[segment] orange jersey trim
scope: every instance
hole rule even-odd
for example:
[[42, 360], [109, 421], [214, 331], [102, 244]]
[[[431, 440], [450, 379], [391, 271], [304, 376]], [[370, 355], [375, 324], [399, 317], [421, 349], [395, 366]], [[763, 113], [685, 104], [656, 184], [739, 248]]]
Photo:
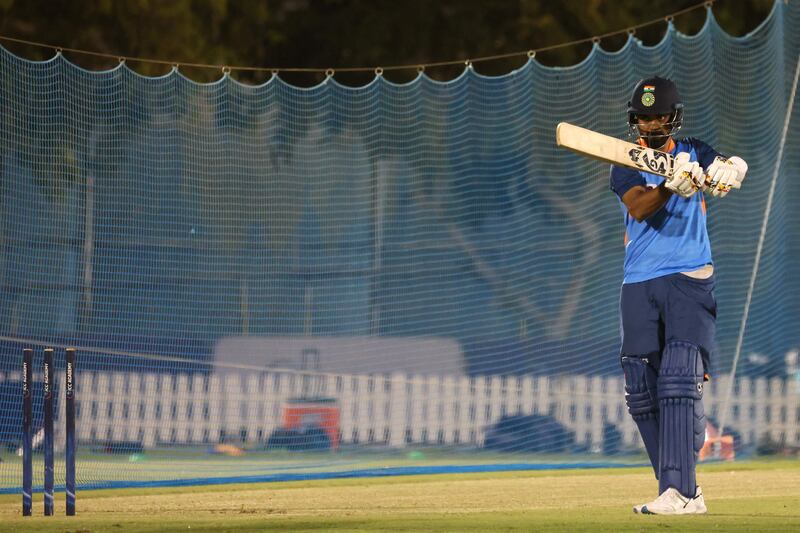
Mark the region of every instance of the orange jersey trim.
[[[663, 151], [670, 152], [675, 149], [676, 145], [673, 139], [670, 137], [666, 147], [661, 151]], [[644, 147], [649, 147], [641, 137], [637, 141], [639, 145], [643, 146]]]

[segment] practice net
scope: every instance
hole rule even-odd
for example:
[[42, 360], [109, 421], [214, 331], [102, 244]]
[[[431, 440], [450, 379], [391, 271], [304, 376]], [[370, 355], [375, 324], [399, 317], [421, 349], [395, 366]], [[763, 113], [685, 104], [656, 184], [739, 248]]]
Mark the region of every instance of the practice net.
[[[791, 117], [783, 157], [777, 159], [800, 47], [800, 2], [778, 2], [763, 24], [742, 39], [726, 35], [710, 13], [698, 35], [682, 35], [670, 25], [661, 43], [649, 48], [631, 36], [625, 47], [611, 54], [596, 46], [587, 59], [571, 68], [547, 68], [533, 60], [507, 75], [486, 78], [468, 68], [456, 79], [442, 84], [423, 75], [401, 86], [379, 77], [365, 87], [344, 87], [331, 78], [313, 88], [297, 88], [275, 78], [261, 86], [244, 86], [225, 76], [214, 84], [198, 84], [175, 72], [159, 78], [141, 77], [125, 66], [102, 72], [88, 72], [60, 57], [33, 63], [0, 49], [0, 244], [0, 492], [20, 492], [21, 349], [36, 348], [35, 381], [40, 383], [42, 348], [56, 347], [56, 482], [63, 484], [63, 347], [77, 348], [78, 488], [525, 468], [646, 464], [639, 438], [625, 408], [619, 358], [618, 301], [624, 249], [621, 209], [608, 184], [608, 166], [555, 148], [555, 125], [567, 121], [618, 137], [626, 136], [626, 99], [639, 78], [657, 73], [677, 81], [687, 108], [684, 132], [749, 161], [746, 185], [723, 200], [708, 199], [709, 223], [718, 281], [719, 328], [706, 409], [716, 419], [724, 409], [740, 455], [777, 445], [798, 447], [798, 347], [800, 343], [800, 212], [800, 121]], [[771, 180], [776, 170], [778, 179], [731, 403], [720, 403], [732, 364]], [[40, 450], [42, 420], [40, 390], [34, 386], [34, 446]], [[35, 485], [42, 485], [41, 457], [36, 455]]]

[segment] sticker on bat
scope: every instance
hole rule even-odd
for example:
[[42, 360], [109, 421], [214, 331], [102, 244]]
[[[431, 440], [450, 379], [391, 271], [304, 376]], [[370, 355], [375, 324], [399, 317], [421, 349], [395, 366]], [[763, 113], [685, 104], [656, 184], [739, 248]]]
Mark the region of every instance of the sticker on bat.
[[631, 161], [639, 167], [645, 170], [649, 170], [655, 173], [665, 175], [670, 169], [670, 162], [667, 154], [656, 153], [651, 150], [636, 147], [631, 149], [628, 153]]

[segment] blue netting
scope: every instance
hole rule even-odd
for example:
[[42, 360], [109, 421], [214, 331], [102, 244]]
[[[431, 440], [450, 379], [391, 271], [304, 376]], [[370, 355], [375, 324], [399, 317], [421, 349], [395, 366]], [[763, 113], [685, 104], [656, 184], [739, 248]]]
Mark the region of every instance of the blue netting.
[[[467, 68], [459, 78], [442, 84], [422, 75], [409, 84], [395, 85], [379, 77], [362, 88], [343, 87], [332, 78], [313, 88], [296, 88], [275, 78], [261, 86], [243, 86], [226, 76], [213, 84], [198, 84], [175, 72], [159, 78], [141, 77], [123, 65], [105, 72], [88, 72], [59, 57], [34, 63], [0, 50], [0, 210], [0, 376], [0, 433], [10, 446], [0, 465], [0, 491], [19, 486], [17, 448], [19, 370], [22, 346], [78, 347], [79, 439], [84, 460], [78, 479], [84, 486], [234, 474], [228, 460], [206, 457], [205, 446], [232, 441], [251, 452], [241, 472], [267, 476], [284, 467], [304, 471], [406, 465], [406, 449], [422, 444], [437, 445], [437, 460], [451, 463], [498, 460], [493, 456], [470, 454], [485, 444], [486, 432], [506, 414], [541, 414], [547, 421], [522, 420], [507, 433], [544, 444], [528, 452], [593, 453], [637, 448], [636, 432], [624, 414], [619, 380], [617, 304], [623, 254], [623, 226], [615, 197], [608, 190], [608, 167], [554, 147], [555, 124], [563, 120], [619, 137], [626, 135], [624, 110], [631, 89], [640, 78], [656, 73], [676, 80], [687, 107], [684, 132], [746, 159], [751, 167], [745, 188], [720, 201], [709, 199], [709, 224], [718, 277], [719, 332], [713, 370], [724, 374], [730, 367], [772, 173], [779, 164], [778, 188], [745, 338], [740, 374], [749, 377], [784, 377], [785, 354], [800, 344], [800, 272], [800, 214], [791, 207], [800, 200], [799, 120], [791, 120], [784, 160], [775, 161], [800, 45], [800, 4], [777, 2], [769, 18], [752, 34], [738, 39], [723, 33], [711, 14], [697, 36], [683, 35], [670, 26], [662, 42], [649, 48], [632, 37], [617, 53], [595, 48], [586, 60], [570, 68], [547, 68], [534, 61], [502, 77], [484, 77]], [[309, 460], [259, 451], [285, 422], [287, 404], [321, 398], [335, 402], [340, 418], [326, 438], [339, 441], [339, 453]], [[121, 449], [153, 460], [118, 464], [102, 454]], [[565, 447], [551, 437], [563, 428], [573, 433]], [[180, 458], [179, 466], [165, 470], [157, 457]]]

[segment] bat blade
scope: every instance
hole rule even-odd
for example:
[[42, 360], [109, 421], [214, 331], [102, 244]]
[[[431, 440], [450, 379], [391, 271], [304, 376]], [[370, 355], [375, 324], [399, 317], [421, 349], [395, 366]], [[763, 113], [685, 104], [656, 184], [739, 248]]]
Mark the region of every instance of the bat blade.
[[674, 169], [674, 158], [671, 154], [625, 141], [564, 122], [563, 122], [558, 124], [556, 131], [556, 141], [558, 145], [590, 158], [655, 174], [666, 177], [670, 177]]

